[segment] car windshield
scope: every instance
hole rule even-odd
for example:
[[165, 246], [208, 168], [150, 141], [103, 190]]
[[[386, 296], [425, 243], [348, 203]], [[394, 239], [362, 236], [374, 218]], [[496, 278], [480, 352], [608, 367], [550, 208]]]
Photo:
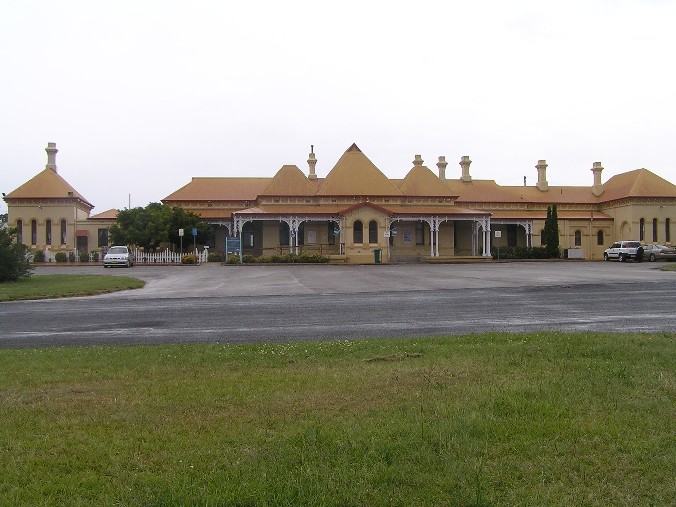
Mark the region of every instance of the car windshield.
[[127, 247], [123, 247], [119, 246], [121, 247], [111, 247], [108, 251], [109, 254], [127, 254], [128, 252]]
[[668, 249], [668, 247], [664, 245], [656, 244], [654, 246], [655, 249], [660, 249], [660, 250], [664, 249]]

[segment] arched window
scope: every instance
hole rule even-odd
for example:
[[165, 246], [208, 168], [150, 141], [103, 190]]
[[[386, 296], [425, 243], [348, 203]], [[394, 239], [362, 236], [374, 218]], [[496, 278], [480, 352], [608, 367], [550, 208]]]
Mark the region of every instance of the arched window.
[[363, 243], [363, 225], [361, 221], [358, 220], [354, 222], [353, 227], [353, 243]]
[[645, 219], [643, 218], [641, 218], [639, 224], [639, 239], [640, 241], [644, 241], [645, 237]]
[[45, 241], [47, 245], [51, 245], [52, 243], [52, 221], [48, 219], [45, 224], [45, 231], [46, 229], [45, 237]]
[[574, 233], [574, 242], [575, 246], [581, 246], [581, 232], [580, 230], [576, 230]]
[[290, 230], [289, 225], [285, 222], [280, 222], [279, 227], [279, 246], [288, 246], [289, 244]]
[[670, 220], [671, 219], [667, 218], [665, 220], [665, 242], [670, 242]]
[[22, 220], [18, 219], [16, 227], [17, 227], [17, 243], [19, 244], [23, 244], [23, 224]]
[[36, 245], [37, 243], [37, 221], [32, 219], [31, 224], [31, 245]]
[[601, 245], [601, 246], [605, 244], [604, 239], [604, 235], [603, 230], [599, 230], [597, 233], [597, 245]]
[[653, 228], [652, 241], [656, 243], [658, 240], [658, 231], [657, 233], [658, 222], [657, 218], [653, 218], [652, 224]]
[[61, 244], [64, 245], [66, 244], [67, 229], [66, 228], [66, 220], [62, 218], [61, 223], [60, 231], [61, 235]]
[[546, 243], [545, 236], [545, 232], [543, 228], [540, 232], [540, 242], [541, 246], [544, 246]]
[[377, 221], [373, 220], [369, 222], [369, 243], [374, 244], [374, 243], [378, 243], [378, 226]]

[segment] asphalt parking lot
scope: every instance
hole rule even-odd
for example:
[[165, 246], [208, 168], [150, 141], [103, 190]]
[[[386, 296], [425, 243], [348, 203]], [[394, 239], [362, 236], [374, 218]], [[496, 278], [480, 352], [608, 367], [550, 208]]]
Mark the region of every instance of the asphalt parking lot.
[[130, 269], [124, 268], [105, 269], [101, 266], [59, 266], [37, 267], [35, 274], [62, 273], [77, 273], [133, 276], [148, 282], [144, 289], [100, 296], [106, 298], [179, 298], [198, 297], [361, 293], [366, 292], [380, 293], [423, 290], [474, 289], [508, 287], [540, 287], [562, 285], [633, 283], [661, 281], [672, 278], [676, 281], [676, 272], [666, 272], [658, 270], [662, 263], [639, 263], [559, 261], [555, 262], [521, 262], [429, 265], [424, 264], [376, 265], [234, 265], [204, 264], [197, 266], [136, 266]]
[[0, 348], [57, 346], [144, 345], [202, 343], [224, 343], [285, 342], [299, 340], [360, 339], [372, 337], [422, 337], [491, 332], [530, 332], [551, 331], [676, 332], [673, 310], [676, 306], [675, 272], [663, 272], [653, 263], [580, 262], [516, 262], [487, 264], [334, 266], [330, 265], [252, 266], [139, 266], [129, 269], [106, 269], [96, 266], [55, 266], [37, 268], [37, 273], [80, 273], [134, 276], [146, 280], [145, 288], [95, 296], [49, 300], [0, 303]]

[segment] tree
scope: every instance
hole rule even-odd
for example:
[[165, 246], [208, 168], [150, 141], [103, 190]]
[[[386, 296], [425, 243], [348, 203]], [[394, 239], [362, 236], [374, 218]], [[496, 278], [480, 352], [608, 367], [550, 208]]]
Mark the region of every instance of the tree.
[[558, 216], [556, 204], [555, 204], [550, 207], [548, 206], [544, 232], [545, 241], [547, 253], [547, 256], [551, 258], [560, 258], [559, 245], [559, 237]]
[[28, 248], [24, 245], [16, 242], [16, 236], [17, 232], [16, 228], [0, 228], [0, 282], [15, 281], [23, 277], [29, 277], [33, 269], [28, 253]]
[[120, 211], [117, 217], [117, 223], [110, 228], [110, 237], [113, 244], [130, 245], [136, 245], [150, 251], [157, 249], [161, 243], [171, 242], [175, 244], [179, 243], [178, 229], [183, 228], [187, 230], [189, 236], [193, 227], [198, 228], [198, 236], [204, 243], [211, 231], [211, 227], [201, 221], [200, 217], [179, 207], [168, 207], [158, 203], [150, 203], [144, 208], [136, 208]]

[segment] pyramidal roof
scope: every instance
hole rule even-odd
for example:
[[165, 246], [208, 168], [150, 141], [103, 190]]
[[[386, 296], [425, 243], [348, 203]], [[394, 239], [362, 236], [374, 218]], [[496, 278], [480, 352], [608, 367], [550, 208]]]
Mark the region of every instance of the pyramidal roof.
[[604, 192], [600, 195], [601, 200], [607, 201], [631, 197], [676, 197], [676, 185], [658, 176], [647, 169], [643, 168], [616, 175], [610, 178], [603, 186]]
[[361, 151], [356, 144], [352, 144], [341, 157], [321, 185], [317, 194], [327, 196], [343, 196], [347, 195], [360, 196], [389, 196], [402, 195], [401, 190], [394, 185]]
[[52, 168], [46, 168], [28, 181], [23, 184], [13, 191], [6, 195], [5, 199], [77, 199], [92, 207], [94, 206], [89, 202]]
[[408, 173], [398, 186], [403, 194], [413, 196], [451, 196], [453, 195], [449, 189], [428, 167], [420, 165], [415, 165]]
[[279, 196], [283, 195], [304, 196], [316, 195], [316, 188], [308, 179], [298, 167], [294, 165], [284, 165], [276, 174], [272, 179], [270, 183], [260, 195], [270, 195]]

